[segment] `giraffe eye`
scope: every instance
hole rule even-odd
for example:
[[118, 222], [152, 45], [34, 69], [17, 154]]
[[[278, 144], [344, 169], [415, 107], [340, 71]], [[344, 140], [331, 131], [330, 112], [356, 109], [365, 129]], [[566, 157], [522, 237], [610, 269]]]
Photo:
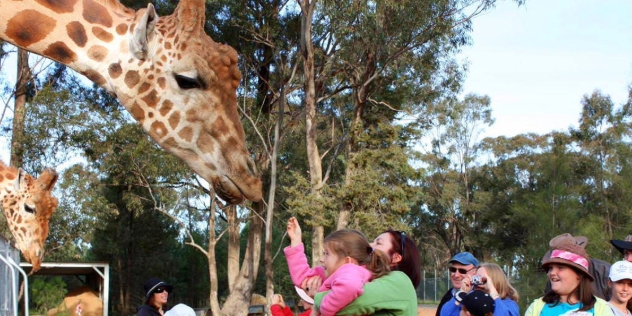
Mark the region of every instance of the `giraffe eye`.
[[36, 210], [35, 207], [31, 207], [31, 206], [25, 204], [24, 206], [24, 210], [29, 213], [34, 214], [36, 214]]
[[203, 86], [198, 78], [194, 78], [188, 77], [181, 75], [175, 75], [175, 79], [177, 83], [180, 88], [185, 90], [192, 89], [200, 88]]

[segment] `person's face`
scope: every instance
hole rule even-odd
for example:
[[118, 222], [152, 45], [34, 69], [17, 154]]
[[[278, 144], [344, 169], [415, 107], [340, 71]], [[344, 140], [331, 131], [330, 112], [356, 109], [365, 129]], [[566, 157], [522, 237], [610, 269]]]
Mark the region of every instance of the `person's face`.
[[464, 276], [468, 275], [472, 276], [477, 272], [473, 264], [465, 265], [454, 261], [449, 269], [450, 273], [450, 279], [453, 286], [457, 290], [461, 288], [462, 281]]
[[165, 287], [158, 287], [153, 294], [153, 298], [156, 305], [161, 306], [162, 306], [166, 305], [168, 298], [169, 294]]
[[578, 272], [571, 268], [565, 265], [555, 264], [550, 264], [548, 269], [547, 275], [551, 283], [551, 287], [553, 291], [557, 294], [561, 296], [568, 296], [578, 287], [580, 283], [581, 277]]
[[379, 235], [370, 245], [373, 249], [381, 251], [389, 256], [391, 262], [391, 266], [395, 265], [401, 261], [402, 259], [401, 255], [397, 253], [393, 254], [393, 250], [395, 246], [391, 237], [391, 233], [386, 232]]
[[331, 252], [329, 247], [326, 244], [324, 248], [323, 254], [320, 259], [320, 261], [325, 270], [325, 274], [327, 278], [334, 273], [344, 262], [343, 258], [338, 258], [338, 256], [332, 252]]
[[632, 262], [632, 250], [629, 250], [625, 249], [623, 253], [624, 253], [624, 260], [630, 262]]
[[628, 279], [624, 279], [614, 282], [609, 282], [612, 289], [612, 294], [611, 299], [618, 303], [622, 304], [626, 304], [632, 297], [632, 280]]

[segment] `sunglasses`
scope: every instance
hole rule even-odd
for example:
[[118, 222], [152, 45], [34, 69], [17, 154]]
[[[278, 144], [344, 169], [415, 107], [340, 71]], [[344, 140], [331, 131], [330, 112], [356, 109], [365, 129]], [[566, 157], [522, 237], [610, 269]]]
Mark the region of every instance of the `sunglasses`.
[[166, 291], [169, 293], [166, 288], [160, 287], [161, 288], [157, 288], [154, 292], [154, 294], [161, 293], [165, 292]]
[[458, 271], [459, 273], [464, 275], [476, 268], [477, 267], [473, 267], [470, 269], [458, 268], [454, 267], [450, 267], [449, 270], [452, 273], [456, 273]]

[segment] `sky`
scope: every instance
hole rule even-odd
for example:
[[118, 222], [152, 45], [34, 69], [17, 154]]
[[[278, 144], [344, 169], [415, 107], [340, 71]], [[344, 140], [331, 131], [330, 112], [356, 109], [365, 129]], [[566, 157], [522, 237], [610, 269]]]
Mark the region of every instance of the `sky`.
[[[512, 0], [499, 0], [497, 7], [474, 19], [472, 37], [473, 45], [464, 48], [458, 58], [469, 63], [469, 70], [463, 92], [490, 96], [495, 124], [488, 128], [482, 136], [512, 136], [523, 133], [533, 132], [543, 134], [554, 130], [565, 131], [571, 126], [576, 126], [581, 110], [581, 98], [598, 89], [603, 93], [610, 96], [617, 107], [626, 102], [629, 86], [632, 82], [632, 20], [629, 16], [632, 12], [632, 0], [527, 0], [525, 5], [519, 7]], [[6, 140], [0, 140], [0, 158], [7, 162], [9, 144]]]
[[628, 88], [632, 81], [632, 0], [526, 0], [526, 4], [520, 7], [513, 1], [499, 1], [497, 7], [476, 18], [473, 23], [472, 46], [464, 48], [460, 58], [469, 62], [469, 70], [463, 92], [487, 95], [491, 98], [492, 114], [496, 121], [482, 136], [512, 136], [523, 133], [533, 132], [543, 134], [554, 130], [565, 131], [571, 126], [576, 126], [581, 112], [581, 100], [584, 95], [590, 95], [597, 89], [610, 96], [617, 107], [627, 101]]

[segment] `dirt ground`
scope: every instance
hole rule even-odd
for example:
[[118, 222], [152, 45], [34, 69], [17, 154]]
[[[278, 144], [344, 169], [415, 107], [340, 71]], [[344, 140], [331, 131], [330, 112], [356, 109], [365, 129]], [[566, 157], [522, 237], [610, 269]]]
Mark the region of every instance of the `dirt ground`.
[[430, 305], [420, 305], [418, 308], [418, 316], [435, 316], [436, 312], [436, 306]]

